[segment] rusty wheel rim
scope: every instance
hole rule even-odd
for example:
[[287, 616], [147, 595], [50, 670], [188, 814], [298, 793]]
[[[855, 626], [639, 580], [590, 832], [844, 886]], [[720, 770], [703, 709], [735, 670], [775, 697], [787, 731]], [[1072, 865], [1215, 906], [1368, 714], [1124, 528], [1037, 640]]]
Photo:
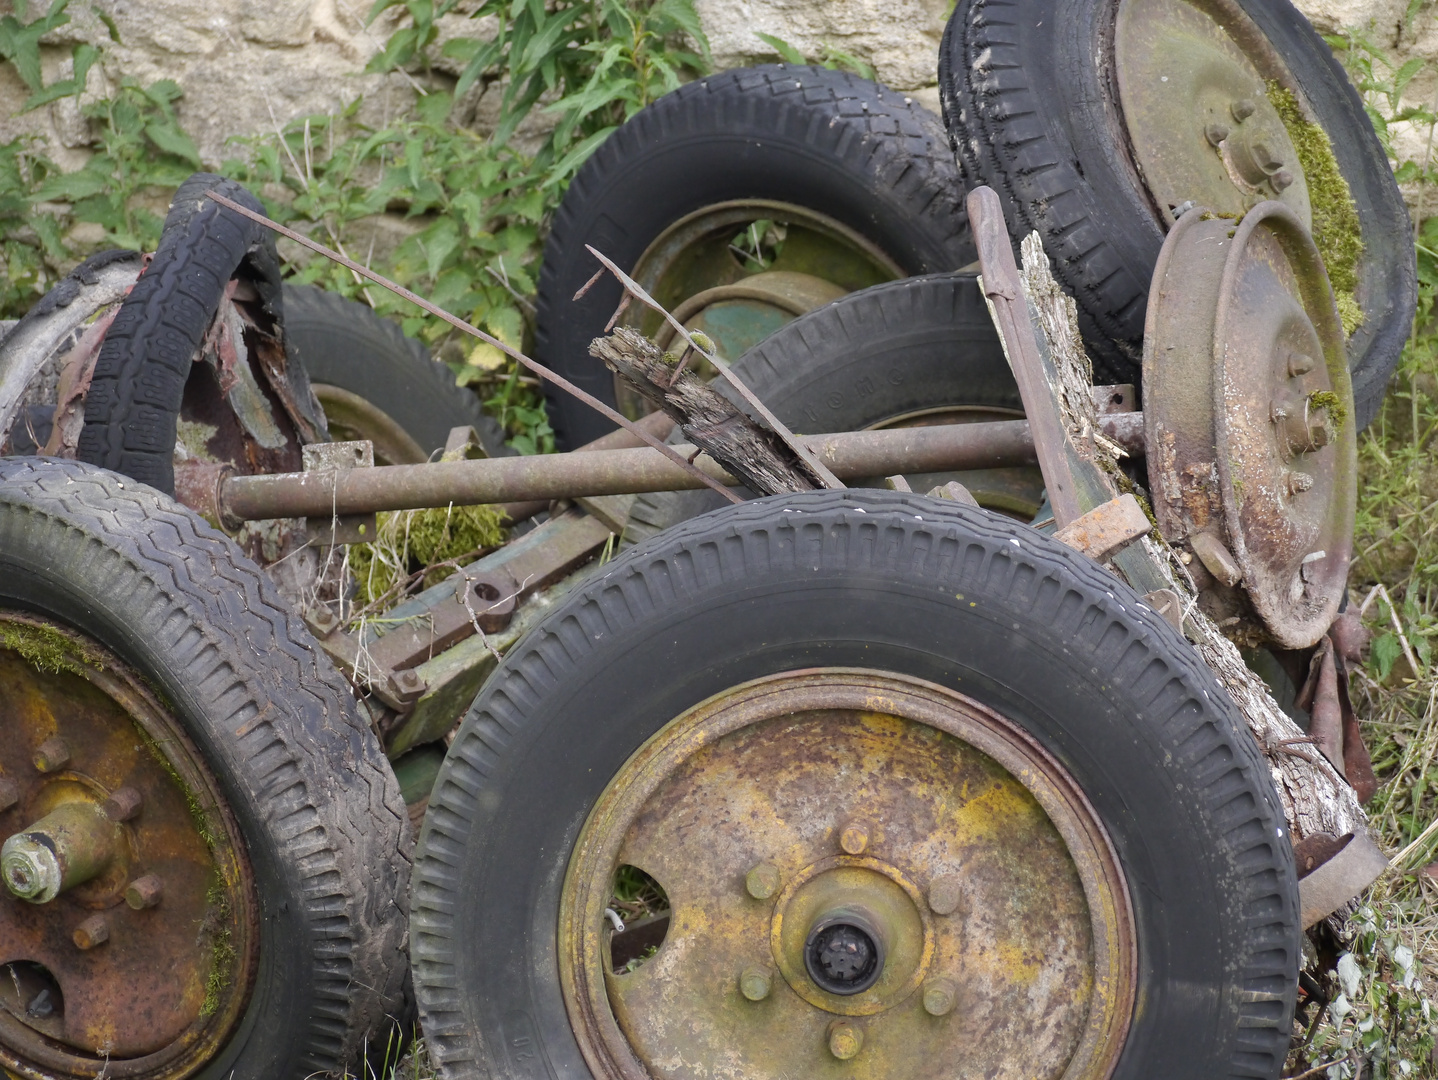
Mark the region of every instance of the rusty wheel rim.
[[[0, 749], [0, 830], [8, 855], [38, 833], [53, 833], [57, 812], [99, 825], [88, 842], [98, 845], [99, 872], [42, 903], [14, 896], [9, 861], [0, 890], [0, 1066], [25, 1080], [98, 1076], [175, 1080], [197, 1073], [222, 1047], [242, 1015], [251, 990], [258, 953], [258, 907], [241, 831], [197, 749], [157, 695], [112, 654], [72, 631], [26, 614], [0, 611], [0, 686], [9, 737]], [[59, 849], [73, 859], [81, 843]]]
[[[1310, 647], [1328, 630], [1346, 588], [1356, 504], [1356, 436], [1352, 387], [1332, 290], [1312, 238], [1291, 209], [1269, 201], [1249, 212], [1240, 225], [1191, 210], [1168, 236], [1156, 269], [1146, 325], [1144, 364], [1145, 431], [1159, 527], [1167, 539], [1184, 542], [1195, 557], [1212, 613], [1256, 638], [1291, 650]], [[1234, 590], [1241, 585], [1246, 605], [1239, 605]]]
[[1113, 37], [1113, 63], [1124, 122], [1136, 166], [1166, 226], [1184, 204], [1204, 206], [1235, 218], [1265, 200], [1280, 200], [1310, 227], [1311, 207], [1308, 184], [1295, 144], [1269, 93], [1270, 85], [1290, 92], [1302, 110], [1304, 99], [1285, 64], [1263, 34], [1234, 0], [1118, 0]]
[[[724, 358], [733, 361], [785, 323], [853, 291], [906, 276], [900, 266], [864, 236], [828, 216], [792, 204], [754, 199], [729, 201], [702, 208], [677, 221], [652, 242], [636, 263], [631, 275], [688, 328], [708, 334]], [[666, 346], [675, 337], [661, 316], [646, 309], [631, 308], [623, 322]], [[621, 410], [635, 419], [650, 409], [639, 397], [616, 379], [616, 392]], [[739, 245], [732, 242], [748, 230], [753, 235]], [[700, 373], [712, 374], [704, 364]]]
[[[1111, 1075], [1127, 1034], [1136, 983], [1135, 935], [1126, 884], [1112, 845], [1081, 790], [1054, 759], [1018, 726], [960, 693], [894, 673], [818, 668], [773, 676], [738, 686], [691, 709], [653, 736], [615, 776], [586, 821], [568, 867], [558, 921], [561, 983], [573, 1030], [590, 1069], [602, 1080], [829, 1075], [855, 1066], [871, 1076], [1100, 1079]], [[609, 966], [609, 885], [618, 866], [636, 866], [660, 882], [670, 902], [670, 928], [659, 950], [639, 968], [618, 975]], [[849, 966], [828, 967], [836, 939], [851, 954]], [[880, 951], [879, 974], [859, 962]]]

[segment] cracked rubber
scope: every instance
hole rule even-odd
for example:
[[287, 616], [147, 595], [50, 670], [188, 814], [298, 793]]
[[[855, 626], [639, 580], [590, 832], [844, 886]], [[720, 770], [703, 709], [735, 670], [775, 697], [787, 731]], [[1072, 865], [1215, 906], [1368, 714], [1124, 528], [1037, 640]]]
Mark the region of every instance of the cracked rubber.
[[[1018, 391], [975, 277], [970, 274], [945, 274], [903, 279], [852, 293], [788, 323], [746, 353], [732, 369], [788, 427], [805, 434], [860, 430], [903, 415], [948, 405], [1023, 411]], [[723, 497], [706, 489], [639, 494], [632, 505], [623, 538], [626, 543], [640, 542], [673, 525], [724, 505]], [[682, 443], [682, 432], [672, 438]]]
[[[606, 402], [614, 404], [612, 375], [586, 352], [621, 298], [619, 283], [607, 274], [578, 302], [571, 299], [600, 265], [584, 248], [590, 243], [626, 270], [633, 267], [652, 241], [676, 221], [706, 206], [737, 199], [770, 199], [798, 205], [838, 220], [876, 244], [909, 275], [960, 269], [976, 258], [963, 203], [964, 189], [939, 118], [905, 95], [850, 74], [812, 67], [780, 64], [728, 71], [691, 82], [643, 109], [610, 136], [576, 174], [555, 217], [545, 248], [539, 283], [535, 339], [536, 358]], [[574, 448], [606, 433], [613, 425], [581, 402], [556, 392], [549, 397], [550, 419], [562, 448]]]
[[1192, 647], [1111, 573], [1030, 528], [974, 508], [895, 492], [853, 489], [761, 499], [691, 520], [625, 553], [580, 584], [504, 658], [465, 716], [440, 774], [417, 849], [411, 948], [425, 1043], [446, 1078], [590, 1077], [563, 1004], [554, 954], [560, 892], [575, 838], [608, 781], [648, 738], [693, 705], [747, 680], [801, 668], [852, 667], [898, 672], [962, 691], [1029, 731], [1062, 763], [1089, 799], [1117, 849], [1128, 882], [1138, 936], [1136, 1012], [1114, 1076], [1117, 1080], [1277, 1078], [1289, 1044], [1300, 951], [1298, 891], [1284, 816], [1268, 769], [1232, 702]]
[[[272, 233], [203, 196], [210, 188], [256, 211], [264, 212], [257, 199], [237, 183], [202, 172], [187, 179], [175, 194], [156, 253], [122, 304], [102, 344], [85, 402], [85, 417], [76, 452], [80, 460], [119, 472], [168, 494], [174, 491], [173, 457], [183, 391], [196, 350], [215, 315], [230, 277], [246, 261], [268, 309], [279, 314], [278, 267]], [[310, 397], [307, 381], [295, 380], [296, 399], [304, 403]]]
[[391, 769], [345, 683], [265, 576], [229, 539], [171, 500], [144, 486], [87, 465], [53, 459], [0, 459], [0, 605], [35, 612], [87, 634], [125, 661], [162, 694], [214, 773], [244, 834], [260, 907], [260, 963], [250, 1002], [233, 1038], [198, 1075], [208, 1080], [297, 1080], [363, 1068], [367, 1054], [376, 1064], [403, 1041], [391, 1032], [413, 1015], [406, 959], [410, 841], [405, 807]]
[[[1121, 382], [1138, 379], [1149, 282], [1169, 223], [1159, 217], [1130, 159], [1110, 63], [1114, 0], [959, 0], [946, 28], [940, 50], [939, 81], [945, 121], [953, 148], [969, 180], [997, 191], [1015, 244], [1031, 231], [1039, 231], [1057, 279], [1077, 301], [1081, 330], [1102, 381]], [[1375, 415], [1409, 332], [1416, 299], [1416, 266], [1409, 218], [1383, 151], [1359, 97], [1327, 45], [1288, 0], [1236, 0], [1282, 58], [1327, 133], [1358, 212], [1366, 251], [1359, 263], [1357, 298], [1367, 318], [1347, 343], [1360, 427]]]
[[426, 453], [442, 449], [453, 426], [473, 426], [489, 456], [509, 455], [504, 432], [496, 420], [484, 413], [475, 394], [457, 385], [449, 367], [433, 359], [422, 343], [403, 334], [399, 327], [367, 306], [312, 286], [287, 284], [283, 288], [286, 341], [293, 356], [298, 355], [314, 383], [328, 384], [358, 395], [389, 415]]

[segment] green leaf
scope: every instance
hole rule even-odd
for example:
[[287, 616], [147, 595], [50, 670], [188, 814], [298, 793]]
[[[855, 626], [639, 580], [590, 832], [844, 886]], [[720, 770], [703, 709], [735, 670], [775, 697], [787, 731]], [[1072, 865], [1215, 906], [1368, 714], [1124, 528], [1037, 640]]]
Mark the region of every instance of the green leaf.
[[117, 44], [122, 44], [117, 24], [112, 16], [97, 5], [92, 5], [91, 10], [107, 29], [110, 39]]
[[1402, 647], [1397, 636], [1390, 632], [1379, 636], [1372, 643], [1370, 655], [1370, 663], [1379, 682], [1385, 680], [1391, 671], [1394, 664], [1402, 654]]
[[150, 122], [145, 127], [145, 134], [156, 147], [165, 152], [180, 157], [198, 169], [202, 168], [202, 163], [197, 150], [190, 136], [173, 123]]
[[785, 62], [797, 64], [804, 64], [808, 61], [799, 50], [784, 40], [776, 36], [756, 31], [755, 36], [775, 50]]

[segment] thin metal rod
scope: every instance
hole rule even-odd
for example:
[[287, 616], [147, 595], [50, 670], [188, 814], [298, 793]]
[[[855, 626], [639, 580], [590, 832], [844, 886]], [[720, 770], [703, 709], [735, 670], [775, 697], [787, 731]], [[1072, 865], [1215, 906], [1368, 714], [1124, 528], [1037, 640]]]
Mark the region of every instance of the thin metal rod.
[[690, 333], [678, 320], [614, 263], [591, 245], [586, 245], [587, 250], [617, 277], [628, 292], [662, 315], [675, 330], [696, 352], [710, 362], [810, 470], [825, 488], [843, 488], [844, 484], [816, 458], [812, 455], [802, 441], [792, 433], [732, 371], [728, 363], [714, 353], [700, 347]]
[[[636, 448], [302, 473], [228, 477], [220, 488], [220, 515], [227, 520], [331, 516], [417, 508], [687, 489], [699, 487], [691, 474], [647, 448]], [[851, 479], [904, 473], [923, 473], [1032, 465], [1037, 461], [1028, 422], [1019, 420], [855, 432], [806, 437], [806, 448], [837, 475]], [[701, 454], [696, 460], [708, 479], [731, 484], [738, 483], [717, 464]], [[679, 446], [678, 453], [693, 452], [693, 447]]]
[[496, 347], [538, 376], [549, 381], [589, 405], [663, 454], [705, 486], [711, 487], [733, 503], [743, 502], [738, 496], [689, 464], [686, 458], [649, 433], [642, 430], [614, 409], [543, 365], [407, 289], [309, 238], [212, 191], [207, 191], [205, 195], [214, 201], [346, 267], [407, 300], [465, 333]]

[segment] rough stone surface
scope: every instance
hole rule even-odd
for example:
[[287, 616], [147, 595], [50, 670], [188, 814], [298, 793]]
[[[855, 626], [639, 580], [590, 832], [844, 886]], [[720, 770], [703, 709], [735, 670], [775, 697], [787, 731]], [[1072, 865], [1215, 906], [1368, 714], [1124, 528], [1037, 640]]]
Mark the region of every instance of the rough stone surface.
[[[370, 0], [135, 0], [96, 0], [71, 5], [72, 22], [53, 34], [45, 56], [46, 82], [63, 76], [72, 44], [83, 40], [104, 47], [104, 60], [91, 71], [86, 93], [94, 98], [110, 93], [123, 76], [143, 82], [171, 78], [185, 91], [178, 112], [208, 165], [240, 152], [230, 139], [265, 133], [297, 116], [338, 111], [363, 94], [363, 120], [377, 124], [409, 107], [424, 77], [396, 73], [385, 76], [364, 73], [363, 68], [392, 30], [395, 8], [368, 28], [362, 22]], [[852, 55], [873, 67], [879, 80], [909, 93], [937, 111], [936, 56], [950, 0], [695, 0], [718, 65], [727, 67], [776, 58], [755, 32], [774, 34], [813, 58], [830, 48]], [[1430, 5], [1421, 9], [1410, 31], [1400, 31], [1409, 0], [1301, 0], [1299, 5], [1323, 32], [1362, 25], [1398, 62], [1415, 55], [1435, 62], [1409, 86], [1407, 100], [1432, 102], [1438, 89], [1438, 19]], [[82, 164], [93, 135], [72, 100], [19, 114], [27, 91], [7, 65], [0, 67], [0, 142], [22, 134], [40, 134], [53, 156], [68, 168]], [[493, 125], [500, 88], [478, 86], [460, 106], [460, 116], [481, 129]], [[493, 33], [492, 23], [453, 15], [441, 21], [442, 37]], [[1400, 158], [1423, 158], [1429, 131], [1399, 129], [1395, 143]], [[436, 79], [443, 81], [458, 72], [436, 55]], [[122, 41], [114, 43], [96, 10], [112, 18]], [[525, 128], [531, 137], [543, 129], [544, 114], [536, 114]], [[0, 15], [12, 11], [13, 0], [0, 0]]]

